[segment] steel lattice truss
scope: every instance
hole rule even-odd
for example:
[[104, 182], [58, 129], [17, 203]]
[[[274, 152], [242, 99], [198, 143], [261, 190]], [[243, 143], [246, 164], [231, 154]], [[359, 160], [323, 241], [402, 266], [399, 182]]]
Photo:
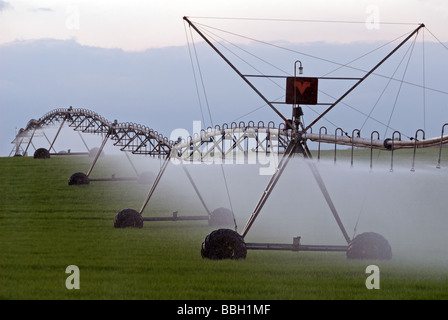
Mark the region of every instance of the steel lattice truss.
[[116, 121], [112, 122], [92, 111], [84, 109], [75, 109], [71, 108], [65, 109], [57, 109], [49, 112], [38, 120], [33, 119], [28, 122], [26, 128], [20, 130], [12, 143], [17, 146], [16, 151], [23, 144], [29, 144], [34, 136], [39, 133], [38, 130], [48, 126], [63, 125], [67, 125], [77, 131], [85, 133], [100, 134], [105, 135], [113, 141], [116, 146], [120, 147], [122, 151], [128, 151], [137, 154], [165, 156], [170, 153], [173, 143], [156, 131], [143, 125], [132, 123], [119, 123]]
[[[111, 122], [93, 111], [85, 109], [75, 109], [71, 107], [67, 109], [56, 109], [49, 112], [39, 119], [31, 119], [25, 128], [20, 130], [12, 143], [16, 145], [16, 155], [19, 149], [23, 150], [22, 145], [28, 145], [34, 136], [41, 134], [39, 130], [50, 126], [67, 125], [77, 131], [86, 133], [107, 135], [120, 150], [138, 154], [156, 156], [169, 156], [187, 161], [201, 161], [216, 160], [220, 158], [224, 161], [234, 161], [236, 155], [244, 156], [251, 152], [268, 154], [277, 152], [283, 154], [292, 138], [298, 134], [291, 129], [287, 129], [283, 123], [276, 127], [272, 121], [267, 124], [261, 121], [256, 124], [252, 121], [247, 123], [242, 122], [222, 125], [204, 130], [194, 136], [178, 142], [171, 141], [156, 131], [146, 126], [134, 123], [119, 123], [115, 120]], [[320, 133], [299, 133], [299, 138], [303, 141], [309, 140], [313, 142], [388, 150], [404, 148], [419, 148], [439, 146], [448, 142], [448, 135], [444, 134], [446, 123], [442, 128], [440, 137], [425, 139], [423, 130], [418, 130], [415, 135], [415, 139], [403, 141], [400, 132], [395, 132], [389, 139], [380, 139], [378, 134], [371, 133], [370, 138], [361, 138], [359, 131], [351, 135], [340, 133], [328, 134], [325, 127], [321, 127]]]
[[282, 124], [275, 128], [271, 122], [266, 127], [263, 122], [255, 126], [250, 122], [246, 125], [242, 122], [238, 125], [230, 126], [226, 124], [221, 127], [209, 128], [201, 132], [200, 136], [191, 137], [187, 140], [173, 146], [174, 155], [182, 160], [201, 161], [216, 160], [220, 157], [224, 160], [231, 160], [237, 155], [246, 155], [251, 152], [269, 154], [275, 152], [283, 154], [292, 139], [298, 137], [302, 142], [310, 141], [329, 144], [384, 150], [392, 150], [406, 148], [413, 148], [440, 147], [448, 142], [448, 136], [444, 132], [447, 123], [442, 128], [440, 136], [426, 139], [422, 130], [416, 131], [415, 138], [408, 140], [401, 140], [401, 134], [397, 131], [393, 133], [392, 138], [380, 139], [378, 132], [372, 132], [369, 138], [360, 137], [360, 133], [357, 129], [352, 132], [351, 136], [341, 130], [329, 135], [323, 126], [319, 133], [299, 133], [287, 128]]
[[[24, 154], [37, 130], [47, 126], [59, 125], [59, 132], [65, 124], [77, 131], [105, 135], [100, 151], [96, 155], [92, 165], [86, 174], [75, 173], [70, 179], [77, 175], [82, 174], [84, 180], [89, 181], [89, 176], [107, 140], [111, 139], [123, 151], [154, 156], [161, 156], [165, 159], [139, 211], [126, 209], [119, 212], [114, 221], [114, 227], [127, 227], [127, 225], [115, 224], [125, 215], [130, 215], [142, 225], [144, 221], [175, 221], [181, 218], [176, 215], [172, 217], [153, 217], [143, 218], [142, 215], [169, 163], [175, 161], [230, 163], [258, 162], [260, 152], [263, 156], [274, 155], [275, 166], [270, 179], [239, 237], [243, 240], [249, 231], [294, 153], [307, 159], [312, 157], [307, 145], [307, 140], [322, 143], [330, 143], [375, 149], [392, 150], [402, 148], [414, 148], [414, 159], [416, 148], [440, 146], [438, 166], [439, 169], [442, 145], [448, 143], [448, 135], [443, 135], [448, 122], [442, 126], [441, 134], [438, 138], [425, 139], [425, 132], [420, 129], [416, 131], [415, 138], [408, 141], [402, 141], [400, 132], [394, 131], [392, 137], [381, 141], [378, 132], [371, 132], [370, 139], [360, 137], [360, 131], [354, 129], [351, 136], [339, 128], [333, 134], [328, 134], [325, 127], [321, 127], [318, 133], [306, 132], [290, 129], [284, 124], [277, 127], [270, 121], [266, 127], [262, 121], [256, 125], [252, 122], [218, 126], [204, 130], [192, 137], [174, 142], [169, 140], [150, 128], [138, 124], [111, 122], [91, 111], [83, 109], [75, 109], [71, 108], [53, 110], [38, 120], [30, 120], [26, 128], [21, 130], [13, 141], [16, 145], [16, 153], [22, 143], [29, 142]], [[325, 251], [347, 251], [347, 256], [352, 255], [350, 249], [356, 238], [351, 239], [347, 232], [321, 176], [314, 162], [308, 162], [309, 167], [340, 230], [348, 245], [300, 245], [300, 238], [293, 239], [293, 244], [282, 244], [278, 245], [253, 243], [244, 243], [244, 248], [260, 250]], [[195, 217], [183, 217], [183, 219], [213, 221], [213, 214], [206, 205], [185, 166], [185, 171], [208, 215]], [[390, 259], [389, 251], [385, 250], [384, 259]], [[200, 253], [207, 258], [208, 251], [204, 249]], [[357, 237], [367, 236], [373, 233], [363, 233]], [[236, 234], [236, 221], [232, 211]], [[374, 236], [382, 237], [379, 233]], [[51, 146], [57, 138], [57, 134]], [[250, 157], [254, 154], [258, 157]]]

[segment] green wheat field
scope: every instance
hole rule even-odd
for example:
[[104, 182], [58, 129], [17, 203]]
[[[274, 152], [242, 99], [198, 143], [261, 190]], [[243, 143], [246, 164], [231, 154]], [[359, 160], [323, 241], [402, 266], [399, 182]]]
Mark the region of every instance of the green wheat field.
[[[400, 233], [400, 239], [390, 243], [395, 253], [391, 261], [370, 261], [347, 260], [345, 253], [272, 251], [249, 250], [246, 259], [213, 261], [201, 258], [200, 249], [205, 236], [216, 228], [208, 226], [207, 221], [145, 222], [142, 229], [114, 229], [113, 224], [114, 217], [122, 208], [140, 209], [150, 187], [133, 181], [107, 182], [96, 181], [83, 186], [68, 186], [68, 178], [75, 172], [88, 170], [93, 159], [86, 156], [53, 156], [49, 159], [34, 159], [30, 157], [0, 158], [0, 299], [38, 300], [57, 299], [74, 299], [223, 300], [261, 300], [358, 299], [362, 300], [448, 299], [448, 258], [445, 231], [447, 227], [446, 191], [447, 181], [446, 166], [440, 178], [430, 175], [433, 180], [424, 190], [437, 190], [446, 197], [435, 195], [427, 201], [437, 204], [431, 213], [422, 207], [418, 214], [413, 213], [409, 219], [418, 223], [414, 233]], [[174, 176], [163, 180], [144, 212], [144, 216], [169, 216], [177, 208], [182, 215], [203, 215], [204, 211], [198, 199], [186, 184], [176, 184], [176, 170]], [[272, 220], [274, 204], [265, 211], [267, 226], [257, 225], [261, 232], [248, 239], [290, 243], [292, 239], [288, 232], [276, 231], [276, 222]], [[118, 169], [113, 156], [101, 158], [90, 177], [107, 177], [115, 173], [119, 176], [132, 175], [132, 168]], [[366, 289], [366, 266], [377, 265], [380, 271], [380, 289]], [[69, 290], [66, 286], [66, 268], [71, 265], [79, 266], [80, 288]], [[364, 208], [372, 208], [373, 204], [399, 201], [405, 195], [393, 194], [388, 199], [386, 191], [376, 199], [364, 198]], [[402, 223], [379, 220], [374, 223], [384, 233], [394, 234], [394, 228], [399, 228]], [[262, 181], [254, 182], [254, 195], [259, 195], [269, 177], [261, 177]], [[244, 211], [237, 226], [240, 231], [251, 211]], [[412, 253], [420, 250], [427, 252], [414, 263]], [[331, 216], [326, 220], [320, 219], [320, 223], [336, 228]], [[420, 246], [424, 239], [433, 239], [437, 245]], [[424, 219], [435, 215], [434, 225], [426, 225]], [[338, 198], [338, 189], [330, 182], [328, 188]], [[409, 177], [417, 184], [423, 181], [423, 175]], [[358, 187], [351, 185], [344, 191], [349, 194]], [[251, 208], [259, 196], [255, 196], [246, 206]], [[357, 220], [357, 215], [343, 219], [350, 222]], [[384, 177], [390, 174], [386, 162]], [[406, 183], [404, 192], [413, 192]], [[342, 200], [335, 204], [343, 206], [346, 201]], [[198, 184], [204, 188], [201, 175]], [[242, 210], [235, 201], [234, 209]], [[195, 175], [202, 170], [195, 166]], [[155, 159], [155, 173], [159, 162]], [[286, 217], [281, 223], [289, 224]], [[312, 228], [309, 234], [317, 234]], [[304, 202], [305, 208], [312, 205]], [[363, 205], [355, 202], [357, 208]], [[301, 189], [296, 194], [306, 192]], [[203, 171], [212, 170], [210, 166]]]

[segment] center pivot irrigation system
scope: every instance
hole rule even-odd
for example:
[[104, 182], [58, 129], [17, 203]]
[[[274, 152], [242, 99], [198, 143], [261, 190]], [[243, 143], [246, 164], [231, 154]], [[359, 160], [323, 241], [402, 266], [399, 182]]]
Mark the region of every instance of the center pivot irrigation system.
[[[127, 123], [110, 122], [90, 111], [82, 109], [59, 109], [51, 112], [39, 120], [31, 120], [25, 129], [21, 129], [13, 142], [16, 146], [16, 153], [26, 152], [37, 129], [49, 124], [61, 123], [58, 134], [64, 123], [81, 132], [100, 133], [104, 135], [103, 141], [87, 174], [78, 172], [71, 176], [68, 184], [84, 184], [89, 182], [89, 176], [107, 141], [112, 140], [122, 151], [162, 157], [163, 161], [140, 210], [124, 209], [115, 216], [114, 223], [115, 228], [134, 227], [142, 227], [145, 221], [208, 220], [211, 226], [235, 225], [234, 229], [220, 228], [207, 235], [202, 245], [201, 252], [202, 258], [219, 259], [236, 259], [245, 258], [248, 249], [259, 250], [320, 251], [345, 252], [349, 259], [391, 259], [392, 251], [388, 241], [380, 234], [373, 232], [365, 232], [351, 238], [347, 232], [308, 147], [307, 141], [350, 146], [370, 149], [387, 150], [392, 153], [391, 170], [393, 163], [393, 151], [402, 148], [414, 149], [414, 159], [416, 148], [440, 147], [437, 167], [440, 168], [442, 148], [448, 141], [448, 135], [443, 134], [448, 123], [444, 124], [439, 137], [427, 139], [423, 130], [417, 130], [413, 139], [402, 141], [400, 132], [395, 131], [391, 138], [381, 140], [378, 133], [374, 131], [369, 138], [362, 138], [358, 129], [353, 131], [352, 136], [347, 135], [328, 134], [325, 127], [321, 127], [318, 133], [312, 133], [312, 127], [329, 112], [425, 26], [420, 25], [361, 78], [337, 78], [354, 81], [354, 84], [332, 103], [319, 103], [318, 98], [318, 90], [319, 80], [329, 78], [321, 77], [302, 77], [303, 63], [298, 60], [294, 62], [294, 76], [276, 77], [286, 79], [286, 98], [284, 104], [292, 105], [292, 117], [287, 117], [274, 106], [275, 102], [269, 101], [255, 86], [250, 79], [254, 77], [275, 77], [260, 75], [245, 75], [219, 50], [190, 19], [184, 16], [184, 20], [227, 64], [284, 122], [275, 127], [274, 122], [242, 122], [210, 127], [198, 134], [185, 140], [170, 141], [153, 130], [144, 126]], [[244, 155], [247, 162], [247, 155], [254, 150], [256, 154], [278, 153], [279, 157], [277, 165], [241, 233], [238, 233], [233, 210], [222, 208], [210, 211], [186, 167], [182, 166], [186, 174], [208, 215], [184, 217], [174, 214], [168, 217], [144, 217], [143, 213], [167, 168], [170, 162], [180, 164], [196, 162], [234, 163], [236, 155]], [[265, 243], [246, 243], [244, 239], [249, 232], [288, 164], [295, 155], [305, 160], [346, 242], [341, 245], [306, 245], [301, 243], [301, 237], [294, 237], [291, 244]], [[301, 105], [327, 105], [327, 109], [315, 118], [309, 125], [305, 126], [302, 120], [303, 112]], [[37, 149], [35, 154], [46, 154], [48, 150]], [[24, 152], [22, 144], [27, 144]], [[418, 139], [419, 133], [424, 138]]]

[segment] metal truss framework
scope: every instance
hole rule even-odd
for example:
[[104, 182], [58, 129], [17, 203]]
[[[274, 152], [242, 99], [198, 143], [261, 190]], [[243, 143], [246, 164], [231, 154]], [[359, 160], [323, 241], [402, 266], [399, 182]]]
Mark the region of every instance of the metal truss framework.
[[[298, 134], [281, 123], [278, 127], [272, 121], [266, 124], [260, 120], [257, 124], [252, 121], [227, 124], [201, 130], [201, 133], [180, 141], [173, 142], [156, 131], [146, 126], [134, 123], [119, 123], [115, 120], [111, 122], [93, 111], [85, 109], [75, 109], [71, 107], [66, 109], [56, 109], [49, 112], [37, 120], [31, 119], [25, 128], [20, 129], [15, 138], [11, 143], [15, 145], [11, 153], [18, 151], [13, 155], [24, 155], [32, 142], [33, 137], [44, 134], [40, 130], [46, 127], [59, 125], [58, 135], [63, 125], [67, 125], [77, 131], [84, 133], [99, 134], [106, 135], [122, 151], [145, 155], [165, 157], [169, 155], [173, 159], [184, 161], [206, 161], [211, 160], [218, 161], [251, 161], [246, 157], [237, 158], [238, 155], [248, 155], [251, 151], [257, 154], [284, 153], [292, 138]], [[318, 133], [309, 132], [299, 133], [298, 137], [304, 142], [308, 140], [313, 142], [364, 148], [387, 150], [394, 150], [404, 148], [410, 148], [441, 147], [448, 142], [448, 134], [444, 134], [448, 123], [443, 125], [440, 136], [427, 139], [423, 130], [417, 130], [414, 139], [408, 140], [401, 140], [401, 132], [395, 131], [390, 138], [380, 140], [379, 133], [375, 131], [370, 134], [370, 138], [360, 137], [360, 131], [355, 129], [350, 136], [339, 128], [332, 134], [328, 134], [326, 127], [321, 127]], [[52, 150], [57, 134], [52, 142], [45, 136]]]
[[[362, 138], [359, 130], [353, 130], [351, 136], [338, 127], [333, 134], [328, 134], [326, 127], [321, 127], [318, 133], [312, 133], [313, 125], [326, 114], [424, 26], [423, 23], [382, 60], [340, 97], [323, 113], [305, 128], [300, 120], [301, 110], [299, 106], [293, 105], [293, 119], [288, 119], [278, 111], [248, 79], [249, 76], [242, 74], [201, 32], [201, 31], [184, 16], [184, 19], [216, 52], [280, 117], [284, 122], [276, 127], [272, 121], [266, 125], [262, 122], [234, 123], [205, 129], [192, 137], [174, 142], [169, 140], [148, 127], [131, 123], [110, 122], [92, 111], [72, 108], [52, 110], [39, 120], [31, 120], [25, 129], [21, 129], [14, 140], [16, 155], [22, 150], [25, 155], [37, 129], [60, 123], [59, 130], [50, 146], [51, 150], [60, 131], [65, 124], [77, 131], [105, 135], [102, 145], [87, 175], [89, 175], [101, 151], [108, 139], [112, 140], [122, 151], [165, 158], [138, 214], [142, 214], [170, 162], [181, 162], [247, 163], [257, 163], [258, 156], [279, 155], [274, 171], [240, 236], [245, 237], [267, 200], [291, 158], [297, 155], [311, 160], [312, 156], [306, 141], [318, 142], [320, 151], [320, 143], [352, 146], [352, 162], [353, 160], [353, 147], [390, 150], [393, 158], [393, 151], [402, 148], [414, 148], [414, 156], [417, 148], [440, 146], [438, 166], [439, 169], [443, 145], [448, 143], [448, 136], [444, 132], [448, 123], [443, 124], [440, 137], [426, 139], [424, 130], [416, 130], [415, 137], [407, 141], [401, 141], [401, 132], [395, 131], [391, 138], [381, 139], [377, 131], [372, 132], [369, 138]], [[297, 241], [290, 245], [280, 245], [280, 250], [289, 250], [346, 251], [354, 239], [350, 239], [338, 214], [323, 180], [314, 162], [309, 161], [309, 167], [348, 245], [336, 246], [301, 246]], [[247, 248], [271, 250], [273, 244], [247, 244]], [[186, 173], [202, 201], [206, 211], [210, 214], [187, 170], [184, 167]], [[25, 150], [21, 147], [24, 143], [28, 144]], [[255, 159], [249, 155], [256, 155]], [[151, 217], [148, 221], [155, 221]]]
[[[12, 142], [15, 146], [14, 151], [16, 155], [25, 155], [31, 143], [33, 138], [38, 130], [48, 126], [55, 126], [59, 124], [59, 129], [49, 149], [52, 149], [55, 141], [60, 131], [65, 124], [77, 131], [85, 133], [101, 134], [114, 141], [114, 145], [119, 147], [123, 151], [128, 151], [137, 154], [142, 154], [156, 156], [165, 156], [170, 153], [173, 143], [156, 131], [143, 125], [132, 123], [118, 123], [116, 120], [112, 122], [92, 111], [84, 109], [74, 109], [71, 107], [67, 109], [56, 109], [47, 113], [38, 120], [33, 119], [29, 121], [27, 125], [24, 129], [20, 129], [18, 134]], [[25, 144], [25, 149], [21, 146]]]
[[[261, 122], [255, 127], [251, 121], [247, 125], [241, 121], [238, 125], [234, 123], [230, 126], [225, 124], [221, 127], [209, 128], [201, 132], [200, 136], [189, 137], [186, 141], [173, 145], [174, 154], [183, 161], [205, 161], [212, 159], [235, 160], [235, 155], [246, 154], [250, 152], [263, 153], [279, 152], [283, 154], [293, 138], [297, 137], [304, 143], [309, 140], [313, 142], [347, 146], [391, 151], [401, 149], [436, 147], [441, 147], [448, 142], [448, 134], [444, 134], [448, 123], [444, 124], [440, 136], [426, 139], [424, 131], [420, 129], [416, 131], [415, 138], [408, 140], [402, 140], [400, 132], [396, 131], [392, 134], [392, 138], [380, 139], [378, 131], [371, 132], [370, 138], [360, 137], [360, 132], [356, 129], [349, 135], [339, 128], [332, 134], [328, 134], [326, 127], [321, 127], [318, 133], [297, 133], [290, 129], [286, 129], [283, 123], [277, 127], [271, 122], [266, 126]], [[419, 133], [423, 137], [419, 140]]]
[[[107, 141], [111, 139], [122, 151], [153, 156], [163, 157], [164, 161], [138, 213], [141, 217], [169, 163], [211, 162], [219, 164], [226, 163], [260, 163], [260, 157], [272, 157], [268, 160], [275, 165], [271, 178], [240, 235], [244, 238], [262, 209], [292, 156], [297, 155], [308, 159], [312, 158], [306, 141], [318, 142], [320, 151], [320, 143], [351, 146], [353, 163], [353, 147], [359, 147], [372, 149], [391, 150], [391, 172], [393, 163], [393, 151], [402, 148], [414, 148], [414, 160], [416, 148], [440, 146], [438, 168], [440, 168], [442, 146], [448, 143], [448, 136], [444, 132], [448, 123], [444, 124], [439, 137], [426, 139], [424, 131], [420, 129], [416, 131], [414, 140], [402, 141], [400, 132], [394, 132], [391, 138], [381, 140], [378, 131], [371, 132], [370, 138], [361, 138], [359, 130], [353, 130], [351, 137], [338, 127], [334, 134], [328, 134], [325, 127], [320, 128], [319, 133], [303, 132], [287, 128], [286, 124], [280, 124], [277, 128], [272, 121], [266, 125], [261, 121], [256, 124], [254, 122], [225, 124], [204, 130], [192, 137], [174, 142], [169, 140], [148, 127], [139, 124], [111, 122], [91, 111], [83, 109], [58, 109], [51, 111], [38, 120], [30, 120], [25, 129], [21, 129], [13, 142], [16, 152], [22, 150], [24, 156], [38, 129], [59, 124], [59, 129], [49, 149], [53, 148], [54, 143], [63, 126], [67, 125], [76, 131], [104, 135], [102, 144], [87, 174], [88, 177]], [[295, 244], [291, 245], [283, 244], [277, 245], [246, 243], [247, 249], [264, 250], [274, 250], [347, 251], [347, 245], [307, 245]], [[348, 245], [353, 241], [348, 235], [322, 178], [314, 162], [308, 162], [311, 171], [337, 223]], [[178, 217], [176, 213], [173, 217], [142, 217], [143, 221], [210, 220], [212, 215], [187, 169], [183, 166], [185, 172], [208, 215], [195, 217]], [[24, 151], [22, 144], [28, 144]], [[414, 161], [411, 172], [414, 168]]]
[[[256, 125], [254, 121], [226, 124], [201, 130], [200, 134], [196, 134], [192, 137], [174, 142], [167, 139], [152, 129], [140, 124], [112, 122], [92, 111], [84, 109], [75, 109], [71, 107], [67, 109], [56, 109], [47, 113], [38, 120], [33, 119], [29, 121], [25, 129], [21, 129], [13, 141], [15, 155], [25, 155], [35, 135], [43, 134], [52, 148], [59, 133], [65, 124], [79, 132], [104, 135], [103, 143], [87, 174], [89, 176], [104, 146], [109, 138], [121, 151], [165, 158], [165, 162], [161, 167], [160, 171], [140, 211], [142, 213], [170, 161], [175, 163], [204, 162], [238, 164], [242, 163], [255, 164], [261, 163], [260, 159], [271, 157], [270, 161], [274, 160], [277, 170], [281, 164], [281, 158], [287, 154], [288, 146], [298, 142], [303, 146], [304, 152], [297, 152], [310, 159], [311, 154], [307, 148], [307, 141], [318, 142], [320, 152], [320, 143], [349, 146], [365, 148], [391, 151], [391, 170], [393, 163], [393, 151], [402, 148], [414, 148], [414, 158], [416, 148], [435, 147], [440, 147], [437, 167], [440, 168], [442, 146], [448, 143], [448, 135], [444, 133], [448, 123], [443, 126], [439, 137], [425, 139], [425, 132], [420, 129], [416, 131], [414, 140], [402, 141], [400, 132], [396, 131], [392, 134], [392, 138], [380, 139], [379, 133], [375, 131], [370, 134], [370, 138], [361, 138], [359, 130], [353, 130], [351, 137], [339, 128], [332, 134], [327, 134], [327, 127], [321, 127], [319, 133], [305, 132], [300, 132], [290, 129], [283, 123], [276, 127], [273, 121], [266, 124], [260, 120]], [[59, 129], [52, 143], [41, 129], [45, 127], [58, 125]], [[195, 188], [194, 182], [190, 179]]]

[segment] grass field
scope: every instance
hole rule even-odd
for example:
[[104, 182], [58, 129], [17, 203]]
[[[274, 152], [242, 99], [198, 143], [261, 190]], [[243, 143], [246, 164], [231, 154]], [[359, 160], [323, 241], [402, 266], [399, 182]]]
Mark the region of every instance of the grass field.
[[[114, 229], [113, 218], [121, 209], [130, 208], [139, 209], [149, 189], [149, 185], [139, 185], [135, 181], [117, 182], [95, 182], [82, 186], [68, 186], [67, 181], [71, 174], [78, 171], [86, 172], [92, 160], [83, 156], [60, 157], [41, 160], [30, 158], [0, 158], [0, 299], [151, 299], [237, 300], [361, 299], [448, 299], [448, 269], [446, 249], [436, 256], [411, 264], [408, 257], [397, 255], [390, 261], [348, 261], [343, 253], [248, 251], [247, 259], [214, 261], [200, 258], [200, 246], [206, 235], [214, 229], [203, 221], [145, 222], [143, 229]], [[162, 184], [143, 215], [170, 215], [175, 207], [183, 208], [182, 214], [203, 213], [199, 200], [169, 184]], [[381, 286], [379, 290], [366, 289], [366, 266], [376, 264], [381, 272]], [[78, 265], [80, 273], [80, 290], [68, 290], [65, 285], [68, 275], [65, 271], [68, 265]], [[92, 176], [106, 176], [113, 172], [115, 163], [107, 158], [100, 160]], [[448, 212], [443, 209], [440, 230], [445, 230]], [[410, 234], [408, 243], [411, 248], [413, 239]], [[283, 242], [290, 243], [289, 237]]]

